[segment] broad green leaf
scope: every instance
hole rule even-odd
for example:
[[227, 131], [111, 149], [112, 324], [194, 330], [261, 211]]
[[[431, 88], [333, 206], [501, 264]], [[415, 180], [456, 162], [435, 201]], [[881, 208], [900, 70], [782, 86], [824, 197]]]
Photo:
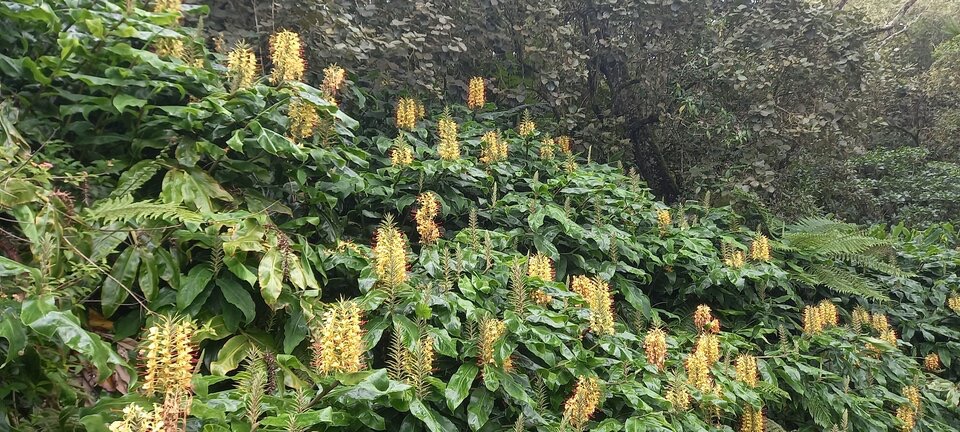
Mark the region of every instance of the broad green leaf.
[[0, 338], [7, 339], [7, 353], [3, 363], [0, 364], [0, 368], [6, 365], [12, 360], [20, 356], [22, 350], [26, 347], [27, 337], [24, 327], [21, 322], [17, 320], [17, 316], [14, 310], [7, 309], [3, 311], [3, 318], [0, 318]]
[[235, 370], [246, 357], [252, 344], [248, 336], [241, 334], [235, 336], [226, 342], [217, 354], [217, 360], [213, 361], [210, 366], [211, 373], [215, 375], [225, 375], [231, 371]]
[[264, 254], [260, 262], [258, 270], [258, 277], [261, 293], [264, 300], [267, 304], [271, 306], [275, 305], [282, 291], [283, 269], [282, 262], [283, 256], [277, 249], [272, 249]]
[[127, 247], [118, 257], [109, 276], [104, 279], [101, 291], [101, 306], [104, 317], [109, 318], [115, 313], [117, 309], [129, 296], [134, 285], [140, 263], [140, 249], [136, 247]]
[[131, 106], [136, 107], [143, 107], [147, 102], [146, 100], [137, 98], [126, 94], [121, 93], [113, 98], [113, 104], [119, 113], [123, 113], [126, 108]]
[[213, 276], [212, 270], [205, 264], [200, 264], [192, 268], [186, 276], [182, 278], [180, 288], [177, 293], [177, 308], [182, 311], [191, 305], [196, 298], [206, 289]]
[[149, 302], [154, 300], [157, 296], [158, 290], [159, 274], [156, 260], [152, 252], [148, 250], [141, 250], [142, 257], [138, 281], [139, 286], [144, 295], [145, 299]]
[[456, 430], [456, 426], [448, 419], [425, 405], [423, 402], [418, 399], [414, 399], [410, 404], [410, 412], [424, 423], [431, 432], [440, 432]]
[[467, 396], [475, 378], [479, 371], [478, 366], [472, 363], [464, 363], [451, 378], [445, 390], [445, 395], [447, 406], [451, 411], [455, 411]]
[[493, 395], [487, 388], [479, 387], [472, 392], [467, 410], [468, 415], [467, 419], [469, 427], [474, 431], [480, 430], [487, 422], [493, 407]]
[[252, 322], [256, 315], [256, 306], [250, 293], [238, 282], [232, 278], [226, 277], [219, 277], [216, 282], [225, 300], [238, 308], [244, 315], [246, 324]]

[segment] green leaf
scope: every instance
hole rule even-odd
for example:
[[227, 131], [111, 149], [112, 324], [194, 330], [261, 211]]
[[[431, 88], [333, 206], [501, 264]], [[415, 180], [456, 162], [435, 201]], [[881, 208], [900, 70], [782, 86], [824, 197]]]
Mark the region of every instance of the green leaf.
[[487, 422], [493, 407], [493, 394], [485, 388], [479, 387], [472, 392], [467, 410], [468, 414], [467, 420], [470, 428], [474, 431], [480, 430]]
[[225, 375], [231, 371], [235, 370], [246, 357], [251, 346], [251, 341], [248, 336], [241, 334], [235, 336], [226, 342], [217, 354], [217, 360], [213, 361], [210, 366], [211, 373], [215, 375]]
[[275, 305], [282, 291], [283, 269], [282, 264], [283, 256], [278, 250], [274, 249], [265, 253], [259, 264], [258, 275], [262, 297], [267, 304], [271, 306]]
[[475, 378], [479, 372], [479, 368], [474, 364], [465, 362], [451, 378], [445, 390], [445, 396], [448, 407], [450, 411], [455, 411], [467, 396]]
[[283, 346], [284, 353], [292, 353], [295, 348], [306, 338], [308, 330], [303, 312], [299, 306], [295, 304], [291, 304], [289, 308], [289, 316], [284, 325]]
[[20, 356], [22, 350], [26, 347], [27, 335], [21, 322], [17, 320], [16, 312], [10, 309], [3, 311], [3, 317], [0, 321], [0, 338], [7, 339], [7, 353], [3, 364], [0, 364], [0, 368], [7, 365], [10, 361]]
[[190, 306], [193, 302], [207, 287], [213, 276], [212, 270], [206, 264], [201, 264], [193, 267], [189, 272], [188, 275], [181, 279], [181, 285], [177, 295], [177, 308], [181, 311]]
[[156, 261], [152, 252], [147, 250], [141, 250], [142, 257], [138, 281], [139, 286], [144, 295], [145, 299], [149, 302], [154, 300], [158, 292], [158, 288], [159, 274]]
[[101, 298], [101, 307], [104, 317], [109, 318], [115, 313], [117, 309], [128, 297], [130, 293], [137, 275], [137, 271], [140, 263], [140, 250], [135, 247], [127, 247], [119, 256], [112, 269], [110, 276], [106, 277], [102, 285]]
[[216, 284], [220, 289], [225, 300], [238, 308], [244, 315], [246, 324], [252, 322], [256, 315], [256, 306], [250, 293], [233, 278], [226, 277], [222, 277], [217, 280]]
[[302, 149], [291, 141], [286, 137], [270, 129], [263, 128], [258, 121], [254, 121], [249, 124], [250, 129], [256, 136], [256, 140], [260, 147], [267, 152], [277, 156], [292, 156], [299, 160], [305, 160], [307, 155]]
[[54, 295], [42, 295], [37, 297], [28, 297], [23, 303], [21, 311], [21, 322], [46, 338], [54, 338], [81, 354], [97, 368], [99, 379], [106, 379], [114, 370], [114, 366], [121, 366], [132, 372], [131, 368], [98, 335], [85, 331], [80, 325], [80, 321], [72, 312], [59, 310], [56, 306]]
[[126, 107], [132, 106], [137, 107], [143, 107], [147, 102], [146, 100], [137, 98], [126, 94], [121, 93], [113, 98], [113, 104], [119, 113], [123, 113]]
[[426, 406], [423, 402], [418, 399], [413, 399], [410, 404], [410, 412], [424, 423], [431, 432], [440, 432], [456, 430], [456, 426], [448, 419]]

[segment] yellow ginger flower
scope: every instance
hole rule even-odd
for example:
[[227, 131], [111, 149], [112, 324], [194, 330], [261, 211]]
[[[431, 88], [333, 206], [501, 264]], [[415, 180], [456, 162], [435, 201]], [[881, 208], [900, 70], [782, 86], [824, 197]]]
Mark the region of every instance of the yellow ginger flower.
[[888, 329], [888, 330], [880, 334], [880, 339], [896, 347], [897, 345], [897, 335], [895, 329]]
[[506, 160], [508, 155], [508, 146], [506, 142], [500, 138], [499, 132], [494, 131], [488, 131], [482, 136], [481, 140], [482, 146], [480, 160], [483, 163], [488, 164], [504, 160]]
[[661, 328], [654, 328], [647, 333], [644, 340], [644, 346], [647, 362], [653, 365], [659, 370], [663, 370], [667, 354], [666, 334]]
[[556, 145], [554, 139], [549, 137], [545, 137], [542, 141], [539, 154], [541, 160], [552, 160], [554, 156], [554, 149]]
[[657, 209], [657, 217], [660, 234], [662, 236], [666, 235], [672, 223], [672, 217], [669, 209]]
[[882, 314], [873, 314], [871, 320], [871, 325], [878, 333], [883, 334], [887, 332], [890, 327], [888, 319], [886, 315]]
[[595, 278], [592, 291], [587, 299], [590, 310], [590, 329], [597, 334], [614, 334], [613, 300], [610, 290], [609, 284], [598, 276]]
[[373, 249], [375, 260], [375, 270], [378, 278], [381, 282], [389, 287], [396, 287], [407, 281], [406, 267], [407, 269], [406, 253], [407, 241], [404, 235], [393, 225], [392, 221], [385, 221], [378, 229], [376, 235], [376, 243]]
[[742, 268], [745, 263], [745, 256], [744, 251], [736, 250], [731, 252], [728, 258], [723, 261], [728, 267], [735, 268]]
[[182, 14], [182, 0], [157, 0], [154, 4], [153, 13], [174, 13], [180, 15]]
[[750, 387], [755, 387], [758, 382], [758, 372], [756, 359], [754, 356], [747, 354], [742, 354], [736, 359], [735, 368], [737, 380], [745, 384]]
[[764, 432], [765, 418], [762, 409], [755, 409], [749, 405], [745, 407], [743, 416], [741, 420], [741, 425], [740, 432]]
[[339, 253], [343, 253], [349, 250], [355, 253], [361, 253], [358, 245], [351, 241], [338, 240], [336, 251]]
[[481, 109], [485, 104], [485, 86], [483, 78], [479, 77], [473, 77], [469, 82], [468, 102], [467, 103], [468, 108], [473, 109]]
[[839, 325], [839, 314], [835, 305], [827, 300], [823, 300], [817, 307], [817, 311], [820, 316], [820, 319], [824, 326], [835, 326]]
[[767, 262], [771, 260], [769, 240], [764, 234], [758, 234], [751, 244], [750, 252], [752, 260], [757, 261]]
[[552, 301], [553, 297], [541, 289], [537, 289], [531, 292], [531, 296], [536, 304], [543, 306], [548, 304]]
[[596, 377], [579, 377], [573, 393], [567, 400], [564, 405], [562, 424], [568, 425], [573, 429], [578, 431], [582, 430], [599, 407], [600, 399], [600, 390], [599, 383]]
[[227, 63], [227, 68], [232, 90], [241, 90], [252, 86], [256, 79], [257, 73], [257, 59], [253, 50], [245, 43], [240, 43], [228, 54]]
[[324, 77], [321, 89], [325, 97], [332, 103], [336, 105], [337, 104], [336, 97], [346, 78], [346, 73], [344, 69], [338, 65], [334, 64], [324, 69]]
[[913, 407], [914, 411], [919, 413], [921, 410], [921, 398], [920, 393], [918, 388], [914, 386], [906, 386], [902, 392], [904, 397], [909, 400], [912, 407]]
[[182, 40], [178, 38], [168, 37], [158, 37], [154, 43], [154, 47], [156, 54], [160, 57], [167, 57], [182, 60], [186, 59], [186, 49]]
[[568, 155], [572, 155], [572, 142], [570, 137], [565, 135], [557, 137], [555, 141], [557, 145], [560, 149], [563, 154]]
[[896, 415], [897, 419], [901, 422], [900, 428], [901, 432], [907, 432], [911, 431], [915, 428], [916, 424], [916, 413], [913, 408], [909, 405], [901, 405], [897, 410]]
[[405, 98], [400, 99], [397, 104], [395, 114], [395, 122], [398, 129], [412, 130], [415, 126], [418, 118], [423, 116], [418, 114], [418, 102], [411, 98]]
[[704, 333], [699, 336], [695, 345], [695, 353], [702, 354], [703, 358], [707, 361], [708, 366], [715, 364], [719, 360], [720, 356], [719, 343], [718, 338], [716, 335]]
[[460, 158], [460, 148], [458, 138], [458, 125], [453, 119], [445, 115], [438, 121], [437, 132], [439, 137], [438, 152], [441, 159], [450, 161], [455, 160]]
[[416, 100], [414, 101], [416, 110], [415, 109], [415, 114], [417, 119], [422, 119], [426, 117], [426, 113], [424, 104], [420, 100]]
[[517, 127], [518, 133], [522, 136], [528, 137], [533, 135], [536, 131], [536, 125], [532, 119], [530, 115], [529, 111], [525, 110]]
[[954, 313], [960, 314], [960, 296], [953, 294], [948, 299], [948, 306]]
[[439, 213], [439, 204], [435, 196], [432, 192], [425, 192], [418, 197], [419, 207], [414, 214], [418, 232], [420, 236], [421, 244], [429, 244], [435, 242], [440, 236], [438, 224], [433, 220]]
[[593, 289], [593, 281], [589, 277], [582, 275], [577, 275], [572, 278], [571, 289], [572, 291], [578, 294], [585, 299], [589, 298], [591, 293]]
[[425, 370], [432, 371], [434, 370], [435, 357], [434, 344], [434, 340], [432, 336], [427, 335], [418, 341], [418, 350], [420, 354], [421, 361], [425, 367]]
[[391, 165], [395, 167], [400, 167], [412, 164], [414, 157], [414, 153], [412, 147], [408, 145], [402, 135], [399, 135], [394, 141], [393, 147], [390, 153]]
[[301, 81], [304, 76], [306, 68], [306, 64], [303, 54], [303, 47], [299, 34], [290, 31], [284, 30], [271, 35], [269, 42], [269, 50], [273, 67], [271, 80], [274, 84], [278, 84], [288, 81]]
[[698, 331], [704, 332], [709, 323], [715, 320], [712, 315], [711, 308], [707, 305], [702, 304], [697, 307], [694, 313], [694, 324]]
[[496, 344], [506, 331], [506, 326], [504, 322], [493, 318], [486, 318], [481, 321], [480, 355], [478, 360], [479, 366], [488, 365], [495, 365], [494, 349]]
[[705, 393], [710, 391], [712, 384], [709, 368], [709, 363], [702, 352], [697, 351], [687, 357], [685, 364], [687, 376], [687, 383]]
[[130, 404], [122, 409], [123, 419], [119, 421], [112, 422], [107, 428], [112, 432], [164, 432], [168, 429], [163, 419], [163, 411], [158, 405], [154, 405], [153, 410], [148, 412], [138, 405]]
[[171, 393], [189, 393], [192, 388], [191, 382], [194, 366], [194, 347], [192, 340], [195, 330], [194, 324], [190, 321], [164, 317], [149, 328], [145, 339], [146, 347], [143, 353], [146, 368], [142, 388], [145, 394], [149, 395]]
[[940, 370], [942, 368], [942, 364], [939, 355], [936, 353], [931, 353], [924, 357], [924, 365], [925, 369], [931, 372], [935, 372]]
[[578, 165], [575, 158], [572, 154], [569, 154], [566, 159], [564, 163], [564, 171], [568, 173], [573, 173], [578, 169]]
[[532, 278], [538, 278], [545, 281], [554, 281], [554, 272], [551, 259], [545, 255], [538, 253], [529, 258], [527, 270], [528, 276]]
[[871, 325], [872, 319], [870, 313], [866, 310], [859, 306], [858, 306], [853, 310], [852, 317], [852, 323], [855, 328], [859, 329], [866, 325]]
[[316, 108], [312, 103], [300, 99], [296, 99], [290, 102], [288, 111], [289, 125], [289, 130], [292, 137], [296, 140], [302, 140], [311, 137], [320, 121]]
[[803, 314], [803, 324], [804, 332], [810, 334], [818, 333], [823, 330], [825, 324], [821, 321], [821, 317], [816, 307], [810, 306], [805, 306]]
[[363, 339], [364, 331], [362, 327], [363, 321], [361, 308], [355, 303], [350, 301], [342, 301], [329, 307], [323, 314], [323, 321], [318, 330], [312, 345], [314, 355], [312, 365], [316, 371], [322, 374], [343, 373], [353, 373], [365, 369], [365, 363], [363, 357], [366, 348]]
[[670, 402], [674, 410], [679, 411], [684, 411], [690, 409], [691, 402], [689, 393], [685, 387], [681, 386], [676, 386], [668, 390], [665, 396], [668, 402]]

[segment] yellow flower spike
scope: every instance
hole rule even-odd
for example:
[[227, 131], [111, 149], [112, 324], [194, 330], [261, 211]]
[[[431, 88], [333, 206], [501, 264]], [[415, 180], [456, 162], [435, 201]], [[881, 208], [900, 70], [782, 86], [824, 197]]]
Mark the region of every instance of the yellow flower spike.
[[647, 362], [655, 366], [659, 370], [663, 370], [667, 354], [666, 334], [661, 328], [654, 328], [647, 333], [644, 340], [644, 346]]
[[316, 108], [312, 103], [299, 99], [291, 101], [288, 109], [289, 129], [291, 136], [296, 140], [302, 140], [311, 137], [320, 121]]
[[481, 138], [482, 147], [481, 152], [480, 161], [485, 164], [495, 163], [496, 162], [506, 160], [508, 155], [508, 146], [506, 142], [500, 138], [499, 132], [494, 131], [488, 131]]
[[174, 13], [182, 16], [182, 0], [157, 0], [154, 4], [153, 13]]
[[366, 349], [363, 339], [364, 331], [362, 327], [363, 321], [361, 308], [355, 303], [350, 301], [342, 301], [329, 307], [323, 314], [323, 321], [312, 344], [314, 353], [312, 365], [320, 374], [345, 373], [353, 373], [365, 369], [365, 362], [363, 356]]
[[803, 325], [804, 333], [813, 334], [820, 332], [823, 328], [823, 324], [821, 320], [821, 317], [817, 308], [808, 305], [804, 308], [803, 317]]
[[895, 347], [897, 347], [897, 332], [893, 329], [888, 329], [887, 331], [883, 332], [880, 336], [881, 339]]
[[941, 362], [940, 357], [937, 353], [931, 353], [924, 357], [924, 367], [927, 371], [934, 372], [941, 370], [942, 366]]
[[325, 97], [332, 103], [336, 105], [337, 104], [336, 97], [346, 78], [346, 71], [341, 67], [339, 65], [333, 64], [324, 69], [324, 77], [321, 89]]
[[407, 144], [403, 136], [399, 135], [394, 141], [393, 147], [390, 153], [391, 165], [395, 167], [403, 167], [412, 164], [414, 157], [413, 148]]
[[554, 271], [551, 259], [545, 255], [538, 253], [529, 258], [527, 270], [527, 275], [532, 278], [537, 278], [546, 281], [554, 281]]
[[532, 119], [528, 110], [525, 110], [517, 127], [518, 134], [525, 137], [533, 136], [536, 132], [536, 125]]
[[420, 237], [421, 244], [430, 244], [436, 241], [440, 237], [439, 228], [434, 219], [439, 213], [440, 207], [435, 195], [431, 192], [425, 192], [418, 197], [419, 208], [416, 211], [414, 217]]
[[698, 331], [704, 332], [707, 325], [714, 320], [711, 309], [708, 305], [704, 305], [702, 304], [697, 307], [694, 313], [694, 324]]
[[373, 252], [375, 260], [375, 271], [379, 281], [389, 287], [394, 288], [406, 282], [407, 278], [406, 270], [407, 266], [406, 256], [407, 242], [406, 238], [393, 224], [391, 219], [381, 224], [376, 233], [376, 243], [373, 248]]
[[750, 387], [755, 387], [759, 381], [758, 376], [758, 372], [756, 359], [754, 356], [747, 354], [742, 354], [735, 360], [735, 368], [737, 380], [745, 384]]
[[745, 255], [743, 251], [739, 250], [731, 251], [729, 258], [723, 261], [727, 266], [733, 268], [738, 269], [743, 267], [745, 263]]
[[570, 137], [565, 135], [556, 137], [556, 143], [559, 148], [563, 154], [568, 155], [572, 155], [572, 141]]
[[571, 291], [575, 292], [585, 299], [589, 298], [593, 289], [593, 284], [592, 280], [588, 277], [583, 275], [577, 275], [573, 277], [571, 285]]
[[921, 398], [920, 393], [918, 388], [914, 386], [906, 386], [902, 391], [903, 396], [910, 401], [910, 403], [914, 409], [914, 411], [919, 413], [921, 410]]
[[418, 118], [418, 103], [411, 98], [405, 98], [400, 99], [397, 104], [395, 114], [395, 123], [398, 129], [412, 130], [416, 125]]
[[854, 327], [858, 329], [863, 327], [871, 325], [872, 319], [870, 313], [863, 308], [858, 306], [853, 310], [852, 317], [852, 323]]
[[608, 283], [598, 276], [594, 279], [592, 291], [587, 299], [590, 309], [590, 327], [593, 332], [599, 335], [607, 334], [611, 335], [615, 333], [614, 323], [612, 294]]
[[890, 327], [888, 319], [886, 315], [877, 313], [879, 314], [873, 314], [871, 318], [871, 326], [881, 335], [887, 332]]
[[670, 402], [675, 411], [685, 411], [689, 409], [691, 405], [691, 400], [690, 395], [686, 388], [682, 386], [677, 386], [668, 390], [665, 396], [665, 399]]
[[278, 84], [288, 81], [301, 81], [304, 76], [306, 68], [306, 64], [303, 54], [303, 47], [299, 34], [290, 31], [284, 30], [272, 35], [269, 40], [269, 50], [273, 67], [271, 80], [274, 84]]
[[547, 305], [552, 301], [553, 297], [541, 289], [537, 289], [531, 292], [531, 296], [535, 303], [541, 306]]
[[545, 137], [541, 143], [539, 155], [541, 160], [552, 160], [554, 157], [554, 149], [556, 145], [554, 139], [549, 137]]
[[437, 132], [439, 138], [438, 153], [441, 159], [449, 161], [460, 159], [460, 148], [458, 138], [458, 126], [456, 122], [446, 114], [438, 121]]
[[699, 336], [695, 345], [695, 353], [702, 354], [703, 358], [706, 360], [708, 367], [716, 363], [720, 359], [719, 341], [716, 335], [704, 333]]
[[824, 326], [835, 326], [839, 325], [839, 315], [837, 307], [833, 303], [826, 300], [822, 300], [817, 307]]
[[672, 223], [672, 217], [669, 209], [658, 209], [657, 214], [658, 226], [661, 236], [665, 236], [669, 229]]
[[562, 423], [577, 431], [582, 430], [599, 407], [600, 398], [601, 397], [599, 383], [596, 377], [579, 377], [573, 393], [567, 400], [564, 405]]
[[469, 109], [481, 109], [485, 104], [485, 86], [483, 78], [479, 77], [472, 77], [469, 82], [468, 100], [467, 105]]
[[710, 376], [709, 365], [702, 352], [695, 352], [688, 356], [685, 362], [687, 377], [687, 383], [705, 393], [709, 392], [712, 386], [712, 381]]
[[741, 425], [740, 432], [764, 432], [765, 417], [762, 409], [756, 409], [749, 405], [744, 408], [744, 413], [741, 419]]
[[953, 294], [948, 299], [947, 306], [955, 313], [960, 314], [960, 296]]
[[424, 370], [430, 371], [434, 371], [435, 356], [434, 345], [434, 341], [433, 337], [428, 335], [424, 337], [418, 342], [418, 346], [421, 356], [420, 360], [424, 366]]
[[505, 323], [499, 320], [491, 318], [484, 318], [481, 322], [480, 352], [478, 362], [480, 366], [487, 365], [495, 365], [494, 349], [496, 344], [506, 331], [506, 327]]
[[192, 340], [196, 328], [191, 321], [180, 321], [167, 317], [163, 317], [147, 329], [147, 334], [144, 341], [146, 346], [142, 354], [145, 359], [145, 370], [143, 383], [141, 388], [145, 394], [150, 395], [171, 393], [180, 394], [189, 394], [192, 389], [191, 381], [194, 367], [194, 347]]
[[251, 47], [245, 43], [242, 42], [237, 44], [233, 50], [228, 54], [227, 61], [227, 67], [231, 90], [234, 91], [245, 89], [251, 87], [255, 81], [257, 76], [257, 59], [255, 54]]
[[901, 422], [900, 428], [901, 432], [907, 432], [911, 431], [915, 428], [916, 424], [916, 413], [913, 408], [909, 405], [901, 405], [897, 410], [896, 415], [897, 419]]
[[182, 60], [186, 59], [186, 48], [183, 41], [179, 38], [167, 37], [158, 37], [154, 43], [154, 50], [159, 57], [167, 57]]
[[769, 240], [764, 234], [758, 234], [751, 244], [750, 253], [751, 259], [755, 261], [768, 262], [771, 260]]

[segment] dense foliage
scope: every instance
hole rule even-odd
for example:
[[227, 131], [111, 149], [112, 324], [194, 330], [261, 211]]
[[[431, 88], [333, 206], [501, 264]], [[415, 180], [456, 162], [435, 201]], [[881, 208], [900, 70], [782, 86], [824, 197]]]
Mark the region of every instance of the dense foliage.
[[[960, 427], [960, 276], [960, 232], [945, 222], [922, 231], [899, 226], [868, 230], [822, 217], [783, 222], [762, 206], [715, 205], [709, 195], [671, 207], [656, 199], [636, 172], [594, 160], [593, 148], [570, 144], [560, 129], [516, 108], [488, 103], [482, 80], [445, 95], [448, 106], [424, 105], [412, 98], [376, 100], [354, 85], [355, 73], [310, 61], [304, 71], [297, 34], [278, 31], [270, 40], [269, 57], [243, 46], [209, 52], [201, 32], [181, 26], [207, 11], [164, 0], [144, 10], [131, 1], [0, 2], [0, 138], [0, 413], [0, 430], [403, 430], [531, 430], [952, 431]], [[349, 116], [349, 94], [373, 108]]]

